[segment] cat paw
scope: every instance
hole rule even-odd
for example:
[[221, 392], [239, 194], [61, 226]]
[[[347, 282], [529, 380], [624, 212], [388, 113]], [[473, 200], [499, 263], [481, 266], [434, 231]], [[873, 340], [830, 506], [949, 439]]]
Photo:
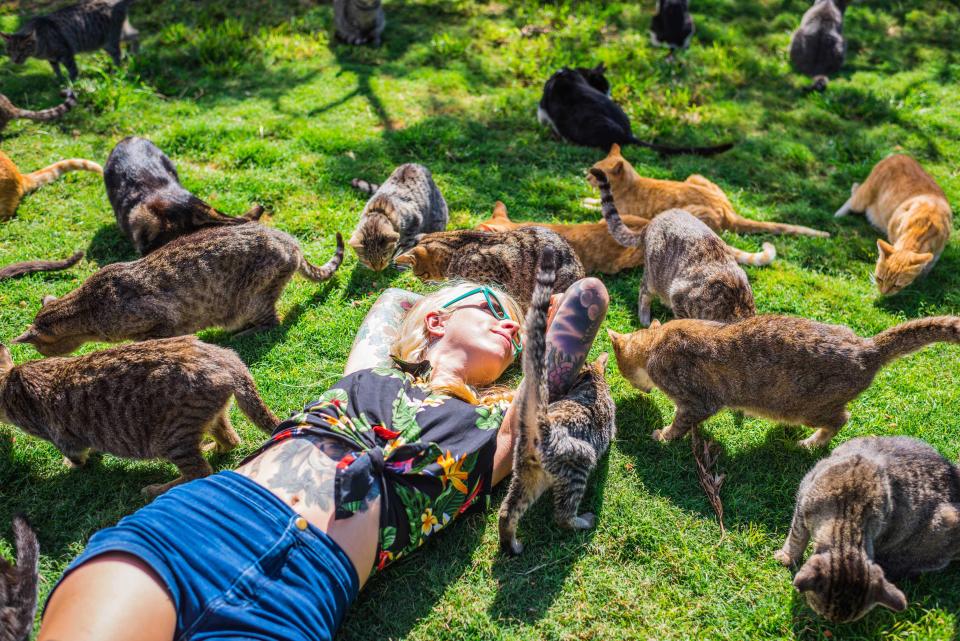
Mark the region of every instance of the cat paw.
[[203, 444], [200, 449], [204, 453], [208, 453], [217, 450], [218, 445], [215, 441], [211, 441]]
[[651, 437], [655, 442], [667, 442], [669, 439], [664, 435], [667, 430], [665, 429], [657, 429], [652, 432]]
[[141, 493], [144, 498], [148, 500], [151, 500], [164, 493], [169, 488], [169, 484], [152, 484], [142, 488]]
[[856, 192], [860, 185], [859, 183], [853, 183], [851, 187], [851, 196], [855, 195]]
[[593, 513], [584, 513], [571, 520], [571, 527], [574, 529], [584, 530], [593, 528], [597, 519]]
[[793, 564], [793, 560], [788, 552], [784, 549], [780, 549], [773, 555], [775, 559], [785, 567], [789, 567]]
[[798, 441], [797, 445], [808, 450], [813, 450], [819, 448], [824, 447], [829, 444], [829, 440], [826, 442], [821, 442], [821, 441], [816, 434], [805, 439]]
[[514, 537], [508, 541], [501, 541], [501, 550], [506, 554], [512, 556], [519, 556], [523, 551], [524, 547], [522, 543]]
[[85, 459], [76, 458], [72, 459], [64, 455], [63, 460], [64, 465], [69, 468], [74, 469], [82, 467], [86, 463]]

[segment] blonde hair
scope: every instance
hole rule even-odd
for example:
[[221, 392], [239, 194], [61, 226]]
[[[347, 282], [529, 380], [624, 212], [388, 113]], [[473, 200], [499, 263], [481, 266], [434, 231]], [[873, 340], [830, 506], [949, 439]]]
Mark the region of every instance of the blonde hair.
[[[443, 304], [482, 285], [477, 283], [461, 281], [444, 287], [422, 297], [405, 314], [396, 339], [391, 346], [390, 355], [397, 359], [408, 362], [418, 362], [425, 359], [433, 341], [426, 329], [425, 317], [431, 312], [456, 309], [460, 304], [469, 304], [466, 299], [444, 309]], [[448, 394], [475, 405], [493, 405], [501, 401], [511, 401], [515, 390], [503, 385], [490, 385], [479, 390], [475, 390], [463, 382], [453, 385], [434, 385], [431, 379], [428, 383], [434, 392]], [[510, 317], [521, 325], [522, 333], [524, 318], [523, 312], [517, 301], [499, 287], [487, 285], [503, 305]]]

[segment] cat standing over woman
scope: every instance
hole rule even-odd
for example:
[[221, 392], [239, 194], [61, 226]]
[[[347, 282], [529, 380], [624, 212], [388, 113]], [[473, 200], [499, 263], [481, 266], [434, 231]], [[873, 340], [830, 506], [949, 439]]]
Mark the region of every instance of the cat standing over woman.
[[916, 160], [906, 155], [899, 154], [890, 156], [876, 164], [863, 184], [854, 184], [851, 189], [851, 196], [834, 215], [840, 218], [852, 212], [865, 212], [868, 222], [887, 236], [887, 240], [877, 239], [879, 254], [875, 270], [875, 281], [881, 295], [894, 295], [931, 270], [946, 246], [952, 230], [952, 212], [944, 192]]
[[8, 55], [14, 64], [23, 64], [27, 58], [32, 57], [49, 61], [59, 80], [63, 80], [60, 64], [66, 66], [71, 81], [79, 76], [74, 54], [104, 49], [118, 67], [121, 63], [121, 40], [137, 41], [138, 32], [130, 26], [127, 17], [128, 7], [134, 0], [88, 0], [60, 9], [48, 15], [31, 18], [14, 34], [0, 33], [6, 42]]
[[371, 44], [378, 47], [381, 43], [381, 38], [386, 22], [381, 0], [334, 0], [334, 19], [336, 35], [343, 42], [353, 45]]
[[148, 140], [137, 137], [127, 137], [119, 142], [111, 152], [104, 168], [104, 181], [108, 197], [113, 208], [119, 227], [142, 256], [178, 237], [208, 226], [236, 225], [259, 219], [263, 212], [263, 207], [255, 206], [242, 216], [234, 218], [223, 214], [185, 189], [180, 183], [178, 174], [172, 162], [158, 147]]
[[39, 188], [60, 178], [64, 173], [82, 170], [100, 174], [104, 171], [100, 165], [91, 161], [80, 159], [69, 159], [60, 161], [40, 170], [27, 174], [21, 174], [17, 167], [7, 155], [0, 151], [0, 221], [11, 218], [15, 213], [23, 197]]
[[730, 322], [756, 315], [755, 302], [747, 275], [738, 264], [768, 265], [776, 256], [774, 245], [765, 242], [763, 253], [752, 254], [729, 246], [705, 224], [682, 209], [668, 210], [657, 216], [638, 233], [632, 232], [624, 225], [615, 207], [609, 184], [602, 171], [590, 169], [601, 191], [602, 211], [613, 237], [621, 244], [643, 248], [645, 265], [639, 293], [638, 314], [641, 325], [650, 325], [652, 296], [657, 296], [667, 304], [677, 318], [692, 318]]
[[420, 234], [445, 230], [449, 218], [447, 205], [436, 184], [429, 169], [419, 164], [408, 163], [397, 167], [388, 179], [378, 186], [356, 179], [351, 183], [359, 189], [376, 187], [375, 192], [365, 205], [359, 221], [348, 242], [355, 251], [361, 263], [375, 271], [381, 271], [387, 267], [396, 255], [409, 249], [415, 245]]
[[548, 312], [556, 274], [554, 250], [546, 246], [540, 255], [532, 299], [526, 316], [523, 359], [524, 378], [516, 399], [519, 418], [517, 429], [512, 477], [499, 515], [499, 537], [501, 549], [511, 554], [521, 554], [523, 547], [516, 537], [517, 524], [527, 510], [548, 489], [553, 489], [554, 517], [560, 527], [574, 529], [592, 528], [596, 519], [592, 513], [578, 514], [589, 476], [615, 436], [615, 405], [604, 377], [608, 354], [603, 353], [592, 363], [585, 365], [569, 391], [559, 400], [549, 403], [549, 391], [546, 332]]
[[70, 89], [66, 89], [61, 92], [65, 100], [60, 105], [38, 111], [34, 111], [18, 108], [4, 95], [0, 93], [0, 132], [2, 132], [10, 121], [16, 119], [26, 119], [43, 122], [55, 120], [61, 117], [75, 106], [77, 102], [74, 92]]
[[182, 475], [172, 482], [147, 486], [142, 491], [151, 498], [181, 483], [213, 473], [202, 453], [201, 442], [205, 434], [212, 435], [218, 452], [229, 452], [242, 442], [230, 423], [228, 411], [231, 396], [255, 425], [269, 435], [280, 421], [263, 403], [247, 367], [233, 351], [188, 336], [148, 341], [111, 348], [72, 358], [47, 358], [14, 366], [8, 349], [0, 343], [0, 420], [53, 443], [63, 453], [68, 466], [83, 466], [93, 450], [136, 459], [165, 458], [178, 467]]
[[906, 437], [868, 437], [849, 440], [816, 464], [800, 483], [790, 533], [775, 558], [787, 567], [799, 563], [811, 538], [815, 551], [799, 569], [792, 583], [817, 613], [835, 623], [856, 621], [878, 604], [899, 613], [907, 607], [906, 595], [891, 582], [939, 569], [960, 557], [960, 469], [923, 441]]

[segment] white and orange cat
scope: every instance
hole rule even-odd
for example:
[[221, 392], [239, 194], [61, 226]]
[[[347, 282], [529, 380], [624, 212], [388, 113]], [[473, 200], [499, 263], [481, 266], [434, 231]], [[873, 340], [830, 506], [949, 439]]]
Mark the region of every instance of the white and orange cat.
[[103, 175], [103, 171], [100, 165], [91, 161], [80, 159], [69, 159], [60, 161], [43, 169], [23, 175], [7, 155], [0, 151], [0, 220], [10, 219], [15, 213], [23, 196], [32, 192], [40, 187], [56, 180], [64, 174], [70, 171], [84, 170]]
[[932, 269], [949, 240], [952, 226], [951, 208], [944, 193], [931, 176], [925, 172], [918, 162], [907, 155], [897, 154], [888, 157], [876, 164], [863, 184], [854, 184], [851, 189], [851, 196], [835, 214], [838, 218], [852, 212], [865, 213], [867, 220], [888, 238], [877, 240], [879, 255], [875, 270], [875, 281], [881, 295], [894, 295]]
[[[622, 216], [636, 216], [651, 219], [662, 212], [672, 209], [683, 209], [702, 221], [715, 232], [723, 230], [746, 233], [763, 233], [829, 237], [829, 233], [797, 225], [750, 220], [737, 214], [729, 200], [720, 187], [700, 175], [695, 174], [682, 181], [661, 180], [642, 177], [621, 154], [620, 145], [613, 144], [607, 157], [592, 166], [606, 175], [612, 189], [614, 203]], [[599, 208], [599, 199], [586, 199], [585, 205]], [[587, 179], [594, 187], [598, 186], [595, 178], [588, 172]]]

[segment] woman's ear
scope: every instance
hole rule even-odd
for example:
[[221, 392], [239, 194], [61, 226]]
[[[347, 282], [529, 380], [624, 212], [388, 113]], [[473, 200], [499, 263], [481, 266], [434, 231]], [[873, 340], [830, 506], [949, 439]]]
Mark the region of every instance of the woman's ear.
[[442, 310], [428, 312], [425, 316], [424, 321], [426, 326], [426, 330], [429, 336], [438, 339], [443, 337], [445, 333], [445, 326], [449, 314]]

